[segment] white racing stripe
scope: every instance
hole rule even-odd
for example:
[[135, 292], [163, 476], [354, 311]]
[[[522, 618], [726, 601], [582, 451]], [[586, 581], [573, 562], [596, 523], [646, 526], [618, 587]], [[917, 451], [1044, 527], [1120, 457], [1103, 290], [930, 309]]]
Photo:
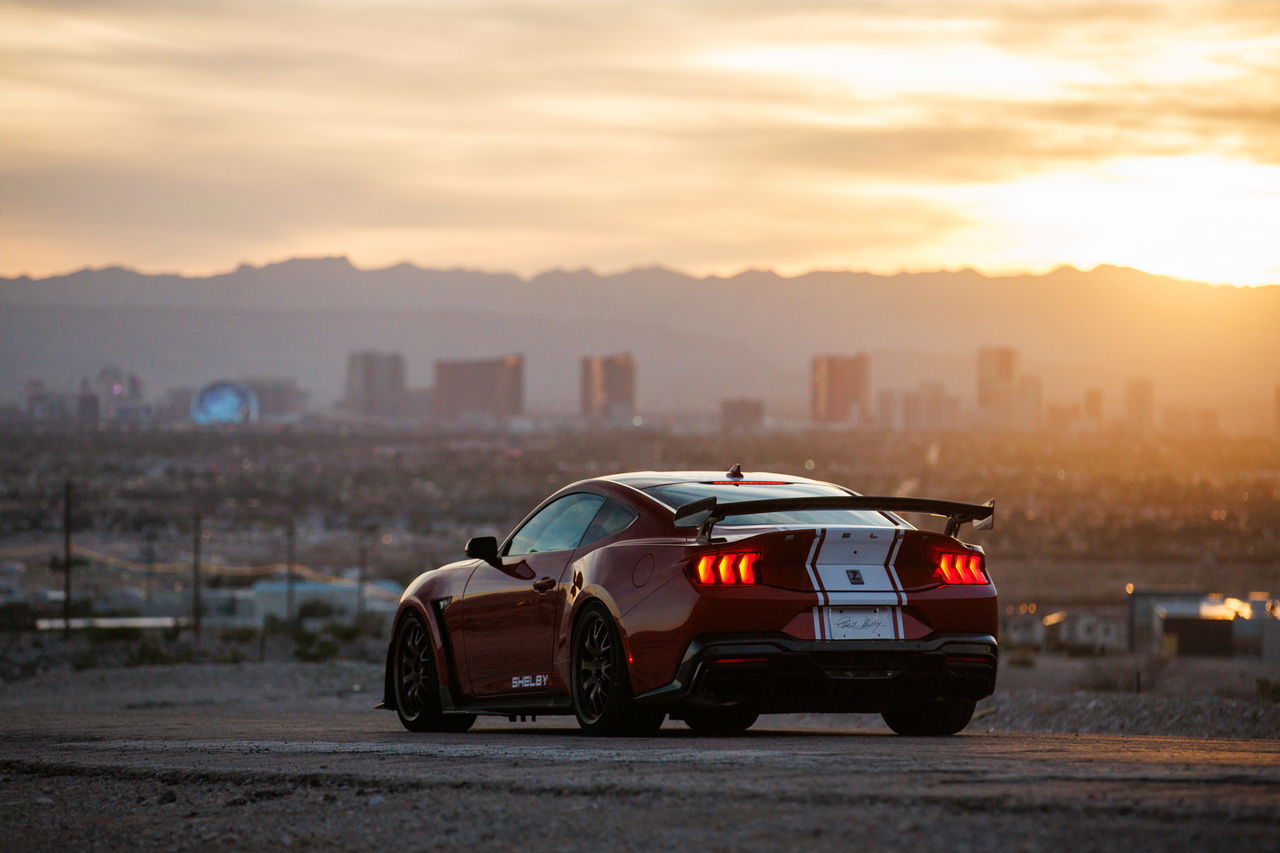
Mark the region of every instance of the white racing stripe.
[[821, 583], [819, 575], [816, 569], [816, 562], [825, 534], [825, 529], [817, 529], [806, 562], [806, 569], [819, 604], [813, 608], [814, 624], [814, 640], [826, 639], [827, 633], [825, 624], [826, 618], [825, 610], [822, 605], [826, 604], [829, 600]]
[[895, 538], [886, 561], [886, 570], [891, 583], [898, 597], [898, 606], [894, 610], [894, 625], [895, 639], [905, 639], [905, 634], [903, 622], [903, 606], [906, 602], [906, 595], [896, 569], [896, 557], [905, 537], [901, 531], [895, 531]]
[[902, 540], [900, 531], [854, 529], [850, 530], [823, 528], [815, 539], [808, 556], [806, 570], [817, 594], [819, 606], [815, 608], [814, 625], [815, 639], [829, 639], [833, 635], [831, 607], [888, 607], [891, 614], [890, 625], [886, 626], [894, 639], [903, 639], [902, 607], [906, 599], [901, 582], [892, 564]]

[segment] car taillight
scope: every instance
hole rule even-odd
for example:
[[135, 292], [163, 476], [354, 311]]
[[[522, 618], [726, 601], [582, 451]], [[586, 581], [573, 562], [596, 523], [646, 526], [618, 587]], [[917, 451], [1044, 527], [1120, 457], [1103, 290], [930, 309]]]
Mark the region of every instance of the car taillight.
[[760, 552], [727, 551], [702, 554], [694, 564], [694, 579], [701, 584], [712, 585], [735, 585], [756, 583], [755, 565], [761, 556]]
[[971, 552], [954, 552], [945, 551], [938, 553], [936, 567], [933, 574], [936, 579], [946, 584], [975, 585], [988, 583], [982, 555]]

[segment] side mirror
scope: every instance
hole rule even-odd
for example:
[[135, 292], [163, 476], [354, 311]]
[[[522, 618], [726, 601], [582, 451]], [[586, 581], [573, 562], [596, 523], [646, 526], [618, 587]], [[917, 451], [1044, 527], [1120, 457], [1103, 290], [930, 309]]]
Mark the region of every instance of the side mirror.
[[674, 525], [678, 528], [697, 528], [703, 525], [716, 509], [717, 501], [714, 495], [681, 505], [675, 512]]
[[498, 560], [498, 543], [496, 537], [489, 536], [475, 537], [468, 540], [465, 547], [465, 555], [470, 558], [479, 559], [491, 564], [496, 564]]

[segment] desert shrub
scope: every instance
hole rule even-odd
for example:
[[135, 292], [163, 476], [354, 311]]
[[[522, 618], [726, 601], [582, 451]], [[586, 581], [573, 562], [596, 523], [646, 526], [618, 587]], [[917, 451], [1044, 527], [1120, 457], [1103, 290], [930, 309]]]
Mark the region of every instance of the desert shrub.
[[221, 663], [238, 664], [246, 661], [247, 657], [239, 646], [235, 645], [224, 646], [216, 657], [216, 662]]
[[170, 643], [158, 638], [153, 634], [144, 636], [131, 647], [125, 661], [125, 666], [168, 665], [178, 663], [191, 663], [195, 661], [194, 649], [189, 646]]
[[0, 606], [0, 631], [17, 632], [36, 630], [36, 617], [35, 612], [31, 606], [24, 602], [8, 602]]
[[262, 631], [269, 636], [277, 636], [288, 632], [288, 621], [273, 614], [269, 614], [264, 618]]
[[251, 627], [233, 627], [224, 629], [220, 635], [221, 641], [225, 644], [246, 644], [254, 642], [258, 639], [258, 629]]
[[339, 645], [331, 636], [302, 630], [294, 631], [293, 637], [295, 642], [294, 656], [301, 661], [310, 662], [321, 662], [329, 660], [336, 656], [339, 650]]
[[358, 639], [362, 632], [359, 626], [333, 622], [324, 627], [326, 631], [337, 643], [349, 643]]
[[141, 640], [143, 633], [141, 629], [129, 627], [112, 627], [108, 628], [98, 627], [90, 627], [87, 631], [87, 637], [90, 643], [95, 645], [107, 643], [134, 642]]
[[1028, 650], [1019, 650], [1007, 656], [1006, 661], [1009, 666], [1024, 668], [1034, 668], [1036, 664], [1036, 659], [1034, 653]]
[[323, 619], [332, 617], [336, 614], [336, 610], [334, 606], [328, 602], [317, 599], [310, 599], [301, 603], [297, 611], [297, 616], [299, 620], [313, 619]]
[[131, 648], [124, 664], [128, 666], [159, 665], [172, 663], [173, 660], [159, 640], [153, 636], [146, 636]]
[[1275, 680], [1264, 678], [1257, 678], [1256, 683], [1256, 694], [1257, 698], [1274, 702], [1280, 702], [1280, 679]]

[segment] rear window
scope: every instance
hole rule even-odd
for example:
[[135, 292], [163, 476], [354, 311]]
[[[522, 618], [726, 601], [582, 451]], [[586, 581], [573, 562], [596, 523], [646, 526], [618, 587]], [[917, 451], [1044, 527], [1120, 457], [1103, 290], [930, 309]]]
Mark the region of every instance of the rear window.
[[[728, 503], [794, 497], [836, 496], [847, 497], [849, 493], [835, 487], [810, 483], [785, 483], [774, 485], [714, 483], [679, 483], [648, 487], [642, 490], [673, 509], [698, 499], [713, 496], [721, 503]], [[855, 510], [800, 510], [729, 517], [718, 524], [722, 526], [778, 525], [787, 524], [882, 526], [895, 526], [891, 520], [879, 512]]]

